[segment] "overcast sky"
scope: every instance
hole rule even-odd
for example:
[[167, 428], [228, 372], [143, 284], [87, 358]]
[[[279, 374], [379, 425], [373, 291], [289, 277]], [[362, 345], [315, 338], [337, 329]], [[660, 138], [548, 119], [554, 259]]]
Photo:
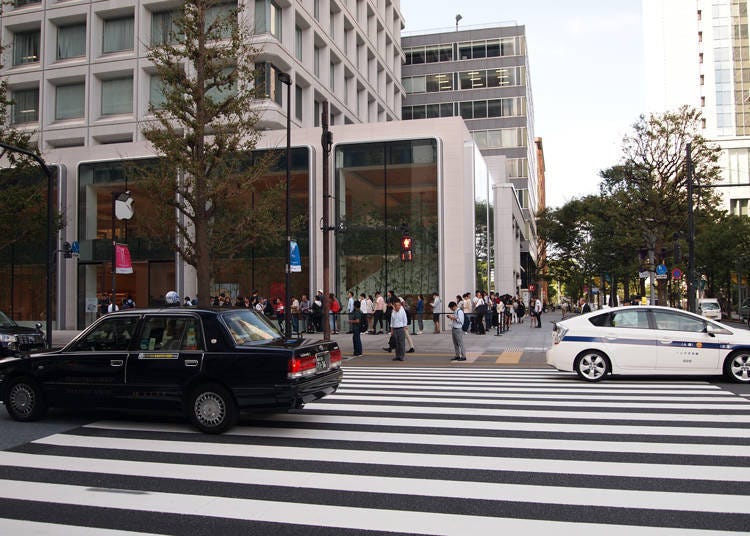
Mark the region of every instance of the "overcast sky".
[[572, 198], [598, 192], [599, 171], [619, 162], [622, 137], [646, 110], [643, 80], [643, 54], [640, 0], [466, 0], [454, 3], [431, 0], [401, 0], [401, 10], [406, 22], [405, 32], [454, 28], [456, 14], [463, 15], [458, 28], [497, 22], [510, 22], [525, 26], [526, 31], [534, 108], [535, 136], [543, 138], [545, 154], [547, 206], [560, 206]]

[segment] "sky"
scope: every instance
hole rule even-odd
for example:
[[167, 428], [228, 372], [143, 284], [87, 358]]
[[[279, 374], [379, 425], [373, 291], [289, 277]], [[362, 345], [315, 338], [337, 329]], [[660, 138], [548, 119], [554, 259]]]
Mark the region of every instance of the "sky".
[[646, 110], [643, 77], [643, 40], [641, 28], [641, 0], [466, 0], [454, 3], [432, 0], [401, 0], [401, 11], [405, 21], [404, 33], [455, 28], [456, 14], [462, 15], [458, 28], [500, 23], [525, 25], [534, 111], [534, 135], [542, 138], [545, 154], [547, 207], [559, 207], [575, 197], [598, 193], [599, 172], [620, 162], [622, 138]]

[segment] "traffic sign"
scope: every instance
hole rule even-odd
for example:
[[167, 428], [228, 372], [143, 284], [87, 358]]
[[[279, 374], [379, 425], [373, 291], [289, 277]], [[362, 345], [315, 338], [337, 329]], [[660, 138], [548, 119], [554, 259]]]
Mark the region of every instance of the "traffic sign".
[[683, 275], [681, 270], [678, 268], [674, 268], [672, 272], [672, 278], [675, 279], [680, 279], [682, 276]]

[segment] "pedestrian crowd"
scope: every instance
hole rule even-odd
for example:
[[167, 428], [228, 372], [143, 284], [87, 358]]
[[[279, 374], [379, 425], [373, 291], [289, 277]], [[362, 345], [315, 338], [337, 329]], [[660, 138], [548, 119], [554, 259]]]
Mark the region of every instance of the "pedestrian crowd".
[[[306, 294], [290, 297], [289, 304], [292, 333], [297, 334], [322, 332], [327, 321], [331, 333], [335, 334], [344, 329], [353, 336], [353, 356], [363, 355], [362, 334], [388, 336], [384, 351], [395, 353], [394, 360], [405, 361], [405, 354], [416, 352], [412, 335], [424, 334], [425, 322], [431, 320], [433, 333], [441, 333], [441, 318], [444, 314], [449, 322], [456, 361], [466, 361], [466, 355], [463, 342], [464, 335], [504, 334], [515, 324], [523, 324], [528, 317], [530, 326], [540, 328], [543, 305], [539, 298], [533, 297], [527, 305], [520, 296], [478, 290], [456, 295], [455, 300], [448, 303], [445, 313], [442, 300], [436, 291], [427, 298], [422, 294], [410, 297], [398, 296], [393, 289], [383, 294], [379, 291], [369, 294], [362, 292], [358, 297], [351, 291], [340, 301], [333, 292], [328, 295], [328, 319], [324, 318], [324, 293], [319, 289], [311, 298]], [[262, 296], [254, 289], [250, 295], [233, 297], [223, 292], [209, 298], [209, 306], [251, 308], [278, 323], [280, 331], [285, 332], [286, 311], [283, 298]], [[119, 309], [106, 296], [99, 302], [103, 314]], [[129, 295], [122, 303], [122, 308], [135, 307], [135, 303]], [[197, 305], [197, 300], [185, 296], [184, 306]], [[412, 333], [407, 329], [412, 324]]]

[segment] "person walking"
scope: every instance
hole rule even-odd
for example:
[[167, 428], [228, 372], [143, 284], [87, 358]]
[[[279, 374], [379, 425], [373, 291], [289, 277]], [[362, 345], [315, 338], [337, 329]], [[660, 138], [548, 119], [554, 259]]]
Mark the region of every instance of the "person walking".
[[[352, 291], [347, 291], [347, 305], [346, 307], [347, 319], [351, 317], [351, 312], [352, 314], [354, 310], [354, 306], [353, 304], [355, 300], [354, 295]], [[349, 324], [347, 334], [352, 334], [353, 330], [352, 326]], [[343, 330], [343, 325], [342, 328]]]
[[418, 329], [416, 333], [422, 335], [424, 327], [423, 322], [424, 308], [424, 299], [422, 294], [418, 294], [415, 312], [418, 324]]
[[452, 321], [452, 327], [451, 331], [453, 344], [454, 348], [455, 356], [451, 361], [466, 361], [465, 349], [463, 342], [463, 335], [464, 311], [457, 307], [456, 302], [451, 301], [448, 306], [452, 313], [447, 315], [447, 318]]
[[353, 300], [353, 309], [349, 316], [349, 321], [351, 328], [353, 347], [353, 357], [362, 356], [361, 330], [360, 325], [362, 323], [363, 317], [361, 310], [361, 302], [358, 300]]
[[394, 340], [395, 354], [394, 361], [405, 361], [405, 334], [407, 323], [407, 318], [406, 313], [402, 306], [401, 302], [396, 298], [392, 302], [393, 310], [391, 316], [391, 334]]
[[[374, 313], [374, 317], [372, 329], [372, 334], [383, 334], [383, 318], [386, 308], [385, 302], [382, 296], [379, 291], [376, 291], [375, 296]], [[378, 332], [377, 327], [379, 325], [380, 328]]]
[[534, 311], [536, 316], [537, 322], [537, 328], [541, 328], [542, 327], [541, 323], [542, 305], [542, 301], [537, 297], [535, 301], [534, 307]]
[[442, 312], [442, 304], [439, 296], [436, 291], [433, 295], [433, 300], [431, 304], [433, 317], [434, 327], [434, 333], [438, 334], [441, 332], [440, 325], [440, 316]]

